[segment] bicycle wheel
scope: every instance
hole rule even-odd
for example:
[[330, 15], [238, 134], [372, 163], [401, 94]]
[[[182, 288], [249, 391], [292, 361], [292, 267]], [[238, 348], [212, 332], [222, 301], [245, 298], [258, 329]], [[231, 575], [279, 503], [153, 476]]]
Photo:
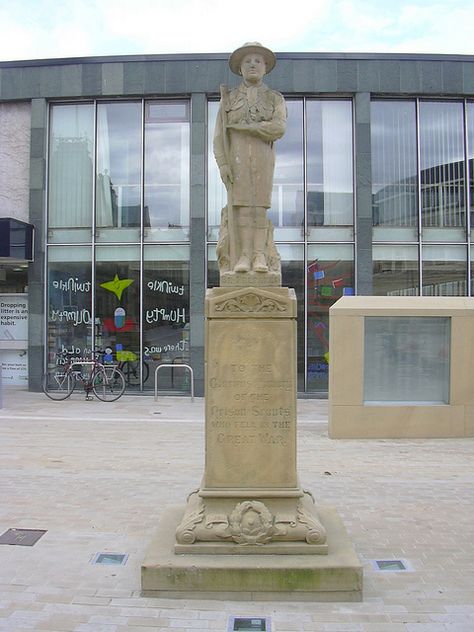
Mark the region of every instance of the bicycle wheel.
[[[133, 361], [125, 361], [121, 367], [121, 370], [124, 375], [127, 384], [131, 386], [138, 386], [140, 383], [140, 364], [138, 360]], [[149, 368], [148, 363], [142, 362], [143, 372], [143, 382], [145, 383], [149, 376]]]
[[74, 373], [65, 371], [60, 368], [56, 368], [50, 370], [44, 374], [42, 384], [44, 393], [51, 399], [58, 401], [67, 399], [73, 391], [75, 386], [75, 382]]
[[93, 391], [97, 398], [103, 401], [115, 401], [122, 395], [125, 389], [125, 379], [123, 373], [117, 368], [113, 367], [109, 372], [105, 369], [99, 370], [94, 376], [92, 384]]
[[140, 384], [140, 366], [139, 361], [128, 361], [124, 362], [121, 368], [125, 378], [127, 384], [134, 386]]

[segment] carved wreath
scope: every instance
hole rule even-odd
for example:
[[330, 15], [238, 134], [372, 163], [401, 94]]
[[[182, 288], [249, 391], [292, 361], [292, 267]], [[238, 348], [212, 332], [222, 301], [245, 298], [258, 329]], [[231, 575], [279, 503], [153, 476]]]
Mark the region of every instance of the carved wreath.
[[216, 304], [215, 311], [220, 312], [283, 312], [287, 310], [287, 305], [283, 303], [270, 298], [264, 298], [252, 293], [247, 293], [247, 294], [226, 300]]
[[228, 520], [232, 538], [236, 543], [245, 545], [256, 544], [260, 545], [265, 544], [271, 540], [274, 532], [273, 524], [274, 520], [273, 516], [264, 504], [259, 501], [246, 501], [236, 505]]

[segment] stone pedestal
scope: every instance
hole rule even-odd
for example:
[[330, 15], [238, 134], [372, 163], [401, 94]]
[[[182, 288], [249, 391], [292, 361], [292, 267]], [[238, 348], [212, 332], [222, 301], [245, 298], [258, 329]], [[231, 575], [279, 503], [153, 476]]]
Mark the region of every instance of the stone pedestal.
[[235, 553], [237, 544], [245, 554], [289, 552], [327, 554], [326, 533], [318, 517], [312, 497], [301, 489], [298, 482], [296, 460], [296, 301], [294, 290], [286, 288], [248, 288], [216, 288], [208, 291], [206, 301], [206, 461], [201, 489], [190, 497], [185, 515], [176, 532], [176, 553]]
[[296, 326], [297, 308], [294, 290], [280, 287], [222, 287], [208, 290], [206, 298], [206, 447], [205, 470], [200, 488], [189, 496], [186, 507], [166, 515], [142, 568], [142, 587], [148, 594], [188, 596], [222, 591], [238, 598], [238, 590], [271, 595], [277, 593], [303, 599], [308, 598], [360, 600], [361, 596], [362, 570], [337, 514], [329, 508], [324, 509], [322, 518], [311, 494], [300, 487], [297, 472], [296, 449]]

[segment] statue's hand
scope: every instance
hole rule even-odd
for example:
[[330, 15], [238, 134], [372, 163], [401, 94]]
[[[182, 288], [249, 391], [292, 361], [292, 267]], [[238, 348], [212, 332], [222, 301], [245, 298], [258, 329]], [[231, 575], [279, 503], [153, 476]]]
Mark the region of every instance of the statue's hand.
[[255, 136], [259, 136], [260, 132], [259, 127], [257, 123], [238, 123], [232, 124], [227, 125], [227, 129], [231, 129], [245, 132], [248, 134]]
[[223, 182], [227, 189], [229, 185], [233, 183], [233, 177], [231, 169], [229, 165], [225, 164], [219, 168], [221, 178]]

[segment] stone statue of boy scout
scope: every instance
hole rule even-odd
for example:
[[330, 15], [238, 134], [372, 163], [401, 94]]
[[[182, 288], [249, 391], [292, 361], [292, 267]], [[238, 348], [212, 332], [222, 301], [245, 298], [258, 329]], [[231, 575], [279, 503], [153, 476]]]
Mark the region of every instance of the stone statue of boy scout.
[[287, 111], [283, 96], [262, 84], [262, 78], [274, 68], [276, 61], [274, 53], [256, 41], [244, 45], [233, 52], [229, 59], [229, 65], [233, 73], [243, 76], [243, 83], [231, 90], [221, 86], [221, 99], [214, 136], [214, 153], [221, 177], [227, 190], [227, 207], [223, 209], [220, 238], [217, 250], [221, 279], [223, 273], [277, 273], [281, 280], [280, 258], [273, 243], [273, 228], [265, 213], [270, 208], [275, 158], [274, 142], [283, 136], [286, 126]]

